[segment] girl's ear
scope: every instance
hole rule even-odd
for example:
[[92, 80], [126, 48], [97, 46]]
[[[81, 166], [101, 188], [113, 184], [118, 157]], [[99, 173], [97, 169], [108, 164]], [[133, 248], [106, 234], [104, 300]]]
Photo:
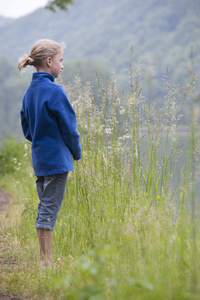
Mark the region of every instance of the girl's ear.
[[50, 57], [48, 57], [47, 56], [46, 61], [47, 66], [51, 67], [52, 58]]

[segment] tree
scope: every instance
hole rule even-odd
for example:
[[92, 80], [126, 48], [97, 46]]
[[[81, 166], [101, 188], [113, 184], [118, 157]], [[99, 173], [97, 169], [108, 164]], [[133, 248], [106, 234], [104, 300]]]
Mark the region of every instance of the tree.
[[49, 0], [46, 6], [46, 8], [54, 12], [56, 11], [56, 7], [62, 10], [67, 10], [67, 6], [69, 5], [73, 5], [73, 0]]

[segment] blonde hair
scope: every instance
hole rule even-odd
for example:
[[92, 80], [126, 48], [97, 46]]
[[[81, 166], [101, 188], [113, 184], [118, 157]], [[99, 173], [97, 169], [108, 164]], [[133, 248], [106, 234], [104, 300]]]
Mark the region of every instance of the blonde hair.
[[19, 59], [18, 64], [18, 68], [20, 72], [22, 72], [24, 68], [28, 66], [28, 65], [33, 66], [37, 69], [38, 67], [42, 66], [44, 59], [48, 57], [53, 57], [62, 50], [63, 50], [65, 46], [64, 45], [63, 43], [58, 43], [52, 40], [47, 39], [43, 39], [38, 41], [33, 45], [29, 55], [25, 54]]

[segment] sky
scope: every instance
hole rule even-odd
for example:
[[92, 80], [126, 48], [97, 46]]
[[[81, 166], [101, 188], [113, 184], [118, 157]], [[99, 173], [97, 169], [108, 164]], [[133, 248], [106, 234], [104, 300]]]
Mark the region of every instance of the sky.
[[6, 17], [17, 18], [25, 15], [32, 12], [38, 8], [40, 7], [44, 7], [46, 5], [47, 1], [48, 0], [0, 0], [0, 15]]

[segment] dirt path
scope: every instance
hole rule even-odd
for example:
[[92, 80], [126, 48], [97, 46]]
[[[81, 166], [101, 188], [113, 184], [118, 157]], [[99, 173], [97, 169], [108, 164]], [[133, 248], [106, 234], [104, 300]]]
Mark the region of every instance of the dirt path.
[[1, 188], [0, 189], [0, 213], [1, 213], [5, 212], [9, 205], [10, 201], [10, 197], [8, 193], [6, 192]]
[[[0, 189], [0, 220], [1, 222], [6, 212], [7, 211], [9, 210], [9, 206], [11, 205], [10, 199], [10, 195], [1, 188]], [[14, 297], [6, 295], [2, 295], [0, 292], [0, 300], [19, 300], [22, 298], [16, 297], [14, 295]], [[0, 269], [1, 267], [1, 250], [3, 251], [4, 247], [3, 246], [4, 240], [1, 234], [0, 236]]]
[[21, 298], [14, 297], [6, 296], [7, 295], [3, 296], [5, 295], [0, 295], [0, 300], [21, 300]]

